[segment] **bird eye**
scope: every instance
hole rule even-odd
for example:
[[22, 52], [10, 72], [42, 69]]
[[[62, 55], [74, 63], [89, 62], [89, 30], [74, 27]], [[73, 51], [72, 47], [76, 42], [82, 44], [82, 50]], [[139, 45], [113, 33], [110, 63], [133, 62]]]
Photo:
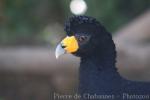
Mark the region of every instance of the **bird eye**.
[[77, 36], [78, 41], [81, 45], [82, 44], [88, 41], [89, 39], [89, 37], [85, 35], [81, 35], [83, 36]]
[[80, 36], [79, 39], [80, 42], [84, 41], [88, 38], [85, 36]]

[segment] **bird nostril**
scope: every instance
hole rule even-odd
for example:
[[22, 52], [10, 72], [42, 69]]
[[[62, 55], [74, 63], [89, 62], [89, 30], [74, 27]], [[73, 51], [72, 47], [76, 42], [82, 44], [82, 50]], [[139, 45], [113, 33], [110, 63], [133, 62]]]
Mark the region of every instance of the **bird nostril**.
[[61, 45], [62, 49], [63, 48], [67, 47], [65, 45]]

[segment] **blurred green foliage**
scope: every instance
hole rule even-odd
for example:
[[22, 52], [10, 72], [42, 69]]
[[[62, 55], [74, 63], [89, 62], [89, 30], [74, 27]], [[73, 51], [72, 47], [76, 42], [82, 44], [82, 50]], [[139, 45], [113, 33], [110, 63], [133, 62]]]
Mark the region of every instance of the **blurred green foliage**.
[[[88, 6], [88, 9], [86, 15], [92, 16], [98, 19], [103, 24], [112, 32], [116, 31], [119, 28], [124, 24], [132, 20], [141, 14], [145, 12], [144, 11], [149, 9], [150, 7], [150, 0], [85, 0]], [[65, 5], [69, 5], [70, 2], [66, 0]], [[65, 9], [67, 13], [68, 11], [69, 13], [69, 9]], [[70, 14], [69, 14], [67, 15], [72, 15]]]
[[43, 27], [44, 29], [49, 23], [54, 22], [56, 21], [61, 22], [63, 15], [61, 8], [62, 7], [60, 2], [58, 1], [60, 0], [55, 0], [55, 2], [51, 0], [3, 0], [1, 1], [0, 2], [1, 6], [0, 19], [0, 44], [3, 45], [11, 45], [22, 44], [26, 45], [38, 44], [42, 43], [43, 40], [44, 42], [44, 38], [39, 38], [42, 36], [41, 31], [43, 31]]
[[[44, 29], [48, 24], [55, 23], [60, 23], [63, 25], [65, 18], [71, 15], [69, 7], [70, 1], [71, 0], [19, 0], [1, 0], [0, 3], [0, 44], [3, 45], [10, 45], [23, 44], [32, 45], [45, 43], [45, 39], [43, 35]], [[86, 15], [89, 15], [95, 17], [101, 21], [108, 29], [108, 30], [113, 32], [119, 28], [119, 27], [135, 18], [137, 16], [141, 14], [146, 10], [148, 9], [150, 4], [150, 0], [84, 0], [87, 2], [88, 8]]]
[[114, 32], [116, 29], [120, 28], [121, 25], [125, 24], [144, 12], [144, 11], [150, 7], [150, 0], [94, 0], [96, 2], [92, 2], [94, 1], [92, 0], [86, 0], [89, 6], [90, 7], [88, 13], [87, 11], [87, 15], [92, 15], [100, 20], [109, 30]]

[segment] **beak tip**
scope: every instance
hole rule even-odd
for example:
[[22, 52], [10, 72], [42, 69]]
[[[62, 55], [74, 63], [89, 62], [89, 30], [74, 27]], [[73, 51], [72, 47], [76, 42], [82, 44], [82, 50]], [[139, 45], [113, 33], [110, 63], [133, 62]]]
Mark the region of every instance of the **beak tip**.
[[60, 58], [58, 57], [65, 53], [65, 51], [61, 46], [61, 44], [57, 44], [59, 45], [56, 47], [55, 55], [56, 59]]
[[59, 57], [55, 52], [55, 56], [57, 60]]

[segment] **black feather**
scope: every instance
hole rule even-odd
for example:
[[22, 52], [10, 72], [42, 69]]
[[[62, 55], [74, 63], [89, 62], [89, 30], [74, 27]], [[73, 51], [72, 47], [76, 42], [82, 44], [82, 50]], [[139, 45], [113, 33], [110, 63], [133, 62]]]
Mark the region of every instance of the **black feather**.
[[[68, 19], [65, 24], [65, 30], [68, 36], [84, 33], [88, 34], [92, 37], [88, 43], [82, 47], [80, 47], [78, 51], [74, 53], [76, 55], [80, 57], [81, 57], [81, 61], [79, 71], [79, 92], [82, 96], [86, 93], [100, 95], [114, 95], [115, 100], [127, 100], [127, 98], [123, 98], [123, 94], [125, 93], [129, 94], [144, 95], [150, 95], [150, 83], [142, 82], [132, 81], [122, 78], [118, 72], [116, 66], [115, 68], [116, 58], [116, 54], [115, 45], [112, 39], [112, 37], [110, 33], [94, 18], [86, 16], [73, 16]], [[83, 97], [82, 100], [86, 100], [88, 99]], [[142, 99], [145, 100], [150, 100], [150, 96], [149, 99]], [[101, 100], [97, 98], [93, 100]], [[137, 100], [135, 99], [130, 99], [133, 100]]]

